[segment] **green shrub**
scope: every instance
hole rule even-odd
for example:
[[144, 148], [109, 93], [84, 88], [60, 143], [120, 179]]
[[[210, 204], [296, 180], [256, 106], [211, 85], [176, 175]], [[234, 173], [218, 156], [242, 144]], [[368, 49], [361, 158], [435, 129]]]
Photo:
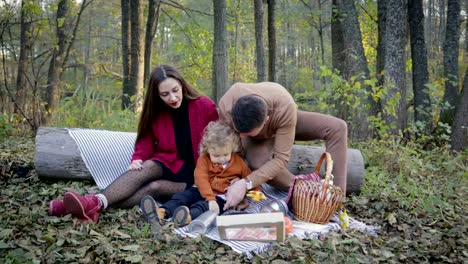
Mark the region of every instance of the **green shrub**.
[[132, 132], [136, 131], [138, 120], [137, 114], [130, 110], [121, 110], [121, 97], [119, 96], [106, 95], [95, 91], [88, 91], [84, 93], [76, 93], [72, 96], [63, 99], [51, 121], [51, 124], [58, 127], [70, 127], [93, 128], [105, 129], [119, 131], [127, 131]]
[[1, 142], [11, 135], [14, 130], [9, 119], [11, 119], [6, 115], [4, 115], [0, 113], [0, 142]]

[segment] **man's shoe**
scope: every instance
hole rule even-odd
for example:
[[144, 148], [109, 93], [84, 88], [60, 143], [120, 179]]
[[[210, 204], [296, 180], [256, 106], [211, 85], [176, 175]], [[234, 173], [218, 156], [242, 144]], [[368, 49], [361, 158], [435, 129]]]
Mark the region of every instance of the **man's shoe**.
[[53, 199], [55, 200], [50, 201], [49, 205], [49, 209], [48, 212], [49, 216], [54, 216], [61, 217], [69, 214], [70, 212], [67, 211], [64, 205], [64, 204], [63, 200]]
[[74, 192], [67, 192], [64, 196], [64, 206], [66, 210], [72, 214], [72, 216], [82, 221], [93, 222], [98, 222], [98, 214], [101, 210], [101, 206], [99, 200], [97, 196], [93, 194], [89, 194], [85, 196], [80, 195]]

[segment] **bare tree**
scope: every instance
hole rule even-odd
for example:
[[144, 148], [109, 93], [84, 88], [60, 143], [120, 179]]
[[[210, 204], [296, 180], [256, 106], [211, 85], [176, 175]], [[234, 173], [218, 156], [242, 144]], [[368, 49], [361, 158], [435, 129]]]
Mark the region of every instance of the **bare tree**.
[[122, 40], [122, 53], [123, 75], [122, 100], [122, 104], [121, 105], [122, 109], [130, 108], [131, 104], [131, 98], [132, 93], [130, 85], [130, 45], [131, 41], [130, 12], [130, 5], [129, 1], [125, 0], [121, 0], [121, 12], [122, 24], [121, 28], [122, 34], [121, 32]]
[[129, 86], [132, 92], [132, 95], [136, 95], [136, 105], [135, 109], [138, 113], [141, 109], [142, 105], [142, 99], [144, 86], [143, 82], [144, 74], [144, 47], [143, 18], [143, 0], [131, 0], [130, 3], [130, 14], [131, 36], [131, 50], [130, 55], [131, 63], [129, 81]]
[[406, 11], [405, 0], [390, 0], [386, 2], [386, 27], [384, 40], [385, 58], [384, 69], [385, 73], [384, 82], [384, 89], [386, 89], [386, 94], [382, 101], [384, 114], [383, 116], [392, 133], [396, 135], [406, 127], [406, 98], [405, 75], [405, 55], [406, 35], [407, 31], [406, 24]]
[[[362, 89], [355, 92], [360, 102], [358, 111], [354, 111], [353, 119], [350, 123], [350, 134], [352, 138], [360, 140], [366, 139], [369, 135], [368, 117], [370, 114], [367, 105], [372, 105], [371, 90], [367, 85], [364, 85], [364, 80], [369, 79], [369, 71], [363, 47], [361, 33], [354, 1], [337, 0], [339, 12], [341, 16], [341, 26], [344, 42], [344, 70], [342, 74], [346, 80], [351, 81], [353, 79], [357, 82], [361, 82]], [[340, 117], [347, 119], [344, 115]], [[346, 113], [351, 112], [346, 109]]]
[[56, 40], [49, 66], [46, 92], [47, 102], [46, 109], [49, 116], [54, 112], [59, 103], [61, 95], [60, 88], [60, 83], [63, 71], [69, 55], [72, 46], [76, 38], [77, 32], [81, 17], [85, 9], [92, 1], [83, 0], [81, 4], [80, 9], [76, 17], [73, 17], [70, 13], [70, 8], [71, 0], [59, 0], [57, 10], [55, 22], [56, 32]]
[[331, 31], [332, 53], [332, 62], [333, 68], [343, 75], [344, 69], [344, 65], [345, 57], [344, 50], [345, 52], [344, 44], [341, 17], [338, 7], [337, 0], [332, 0], [332, 14]]
[[440, 121], [452, 125], [457, 99], [459, 95], [459, 82], [458, 73], [459, 65], [458, 61], [460, 28], [460, 4], [459, 0], [448, 0], [447, 15], [446, 32], [444, 46], [444, 76], [446, 80], [445, 83], [445, 91], [443, 101], [449, 104], [450, 108], [442, 111], [440, 115]]
[[18, 113], [19, 112], [17, 108], [21, 108], [23, 111], [27, 111], [25, 106], [27, 101], [27, 80], [28, 76], [27, 72], [30, 61], [30, 54], [32, 46], [32, 30], [33, 26], [32, 17], [28, 13], [27, 7], [27, 3], [23, 0], [21, 3], [21, 29], [20, 50], [20, 54], [18, 62], [18, 67], [16, 83], [16, 93], [17, 105], [15, 105], [15, 112]]
[[465, 71], [463, 86], [460, 98], [455, 113], [452, 129], [452, 136], [451, 141], [452, 149], [457, 150], [462, 150], [468, 147], [468, 114], [467, 116], [468, 110], [468, 67]]
[[256, 51], [256, 58], [257, 78], [257, 82], [266, 81], [265, 72], [265, 57], [264, 53], [263, 34], [263, 0], [254, 0], [254, 9], [255, 17], [254, 15], [255, 25], [255, 29]]
[[[376, 76], [378, 81], [377, 84], [378, 86], [382, 86], [384, 82], [384, 76], [383, 74], [385, 62], [385, 44], [384, 40], [386, 32], [386, 19], [387, 15], [386, 0], [377, 0], [378, 18], [378, 40], [376, 60]], [[381, 107], [379, 107], [378, 112], [381, 112]]]
[[58, 3], [57, 13], [55, 23], [56, 21], [56, 46], [53, 51], [52, 57], [50, 62], [48, 74], [47, 89], [47, 104], [46, 109], [49, 114], [53, 112], [58, 105], [60, 98], [59, 84], [60, 80], [60, 76], [63, 70], [61, 66], [65, 55], [66, 47], [70, 39], [69, 33], [70, 27], [70, 19], [68, 19], [70, 16], [70, 0], [60, 0]]
[[275, 0], [268, 0], [268, 45], [269, 49], [268, 66], [268, 80], [272, 82], [276, 82], [276, 38], [275, 15]]
[[213, 96], [216, 102], [222, 97], [228, 88], [228, 70], [227, 47], [226, 41], [227, 37], [226, 22], [226, 0], [213, 0], [214, 14], [214, 32], [213, 55], [213, 71], [212, 76], [213, 92]]
[[147, 83], [151, 69], [151, 63], [152, 45], [154, 36], [155, 36], [158, 25], [161, 0], [149, 0], [148, 12], [148, 16], [146, 25], [145, 40], [145, 45], [144, 68], [144, 83]]
[[424, 134], [429, 134], [432, 129], [432, 125], [431, 104], [428, 87], [426, 86], [429, 82], [427, 51], [425, 42], [424, 25], [423, 0], [408, 0], [408, 12], [411, 43], [412, 69], [413, 68], [412, 74], [414, 101], [414, 122], [423, 126], [423, 128], [420, 132]]

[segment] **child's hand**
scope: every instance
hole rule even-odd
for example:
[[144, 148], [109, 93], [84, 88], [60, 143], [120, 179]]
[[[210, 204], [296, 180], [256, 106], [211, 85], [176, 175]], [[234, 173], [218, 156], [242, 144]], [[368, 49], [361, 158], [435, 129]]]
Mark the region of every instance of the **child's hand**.
[[219, 206], [215, 200], [211, 200], [208, 202], [209, 208], [209, 210], [212, 211], [216, 212], [217, 216], [218, 214], [219, 216], [220, 210]]

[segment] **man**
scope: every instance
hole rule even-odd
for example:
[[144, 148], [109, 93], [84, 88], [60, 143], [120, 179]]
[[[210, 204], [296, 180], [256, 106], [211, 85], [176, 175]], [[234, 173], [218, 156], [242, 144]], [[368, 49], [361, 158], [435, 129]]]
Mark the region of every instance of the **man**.
[[269, 82], [263, 82], [254, 84], [244, 83], [235, 83], [219, 101], [218, 110], [221, 121], [229, 125], [240, 134], [247, 161], [253, 171], [247, 178], [237, 181], [230, 186], [227, 191], [225, 209], [233, 206], [239, 203], [245, 195], [246, 191], [256, 187], [266, 182], [276, 187], [287, 190], [294, 177], [288, 170], [288, 164], [294, 140], [326, 140], [326, 150], [331, 154], [334, 161], [333, 173], [335, 177], [334, 183], [346, 193], [347, 163], [347, 125], [343, 120], [330, 116], [312, 112], [298, 111], [293, 98], [289, 92], [280, 84]]

